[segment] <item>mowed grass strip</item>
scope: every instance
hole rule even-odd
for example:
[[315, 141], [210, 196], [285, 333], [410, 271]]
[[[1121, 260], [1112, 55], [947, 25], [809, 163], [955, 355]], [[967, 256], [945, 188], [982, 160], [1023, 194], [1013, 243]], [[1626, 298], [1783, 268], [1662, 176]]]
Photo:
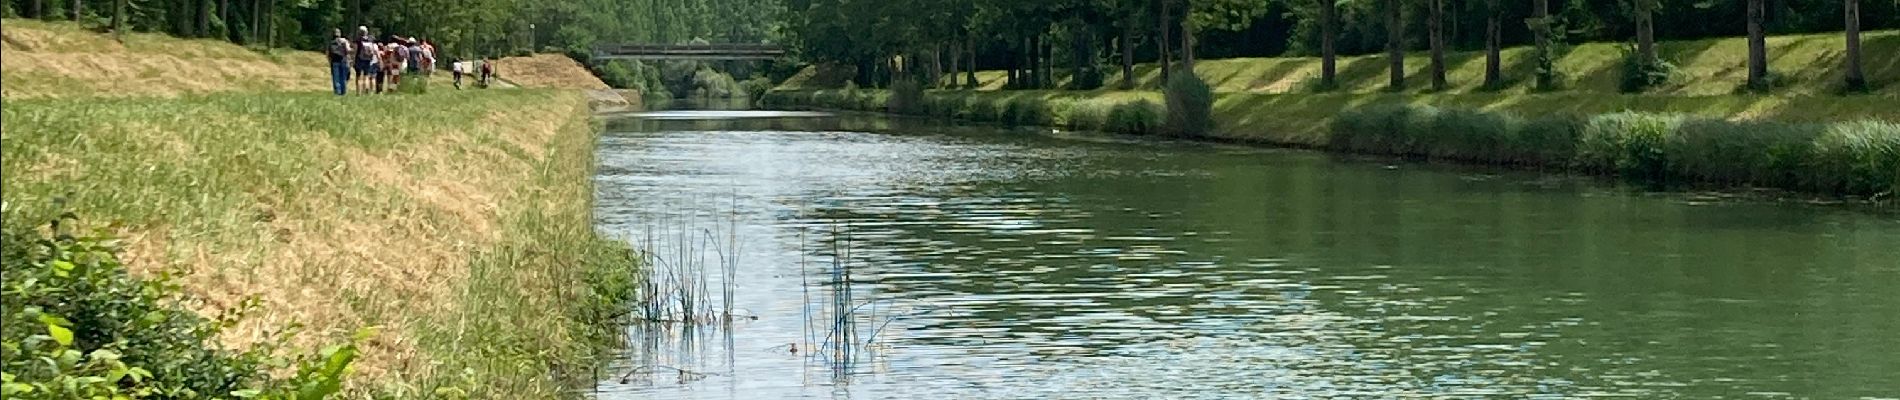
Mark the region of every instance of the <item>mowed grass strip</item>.
[[633, 275], [624, 247], [595, 237], [591, 224], [593, 128], [583, 94], [557, 91], [489, 90], [340, 98], [326, 93], [222, 94], [171, 99], [137, 98], [8, 99], [4, 106], [4, 198], [8, 222], [45, 220], [55, 213], [54, 198], [63, 197], [82, 218], [126, 239], [128, 266], [146, 276], [172, 274], [198, 302], [192, 307], [210, 316], [255, 300], [257, 309], [220, 339], [241, 346], [260, 342], [288, 327], [301, 327], [292, 344], [302, 348], [335, 343], [359, 327], [380, 326], [383, 332], [367, 343], [350, 391], [360, 398], [375, 395], [431, 396], [439, 389], [496, 397], [554, 397], [563, 389], [559, 371], [580, 369], [614, 330], [598, 325], [627, 296]]

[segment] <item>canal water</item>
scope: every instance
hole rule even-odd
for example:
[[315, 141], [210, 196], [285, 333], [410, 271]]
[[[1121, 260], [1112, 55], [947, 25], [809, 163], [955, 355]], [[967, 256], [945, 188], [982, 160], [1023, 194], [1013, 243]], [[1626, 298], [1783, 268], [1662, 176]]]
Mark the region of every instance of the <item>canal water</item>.
[[597, 374], [600, 399], [939, 398], [1900, 398], [1900, 220], [1891, 213], [1708, 194], [1644, 192], [1592, 179], [1282, 150], [966, 126], [872, 116], [733, 112], [657, 112], [613, 117], [599, 145], [597, 226], [648, 251], [657, 265], [642, 322], [629, 327], [626, 352]]

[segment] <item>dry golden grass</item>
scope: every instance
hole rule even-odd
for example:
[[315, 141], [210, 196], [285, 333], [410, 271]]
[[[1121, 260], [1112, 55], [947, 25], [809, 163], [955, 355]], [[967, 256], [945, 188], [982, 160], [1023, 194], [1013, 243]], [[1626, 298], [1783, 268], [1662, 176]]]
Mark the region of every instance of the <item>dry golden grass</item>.
[[567, 56], [559, 54], [537, 54], [529, 57], [510, 57], [497, 60], [497, 73], [502, 79], [522, 87], [535, 88], [602, 90], [611, 89], [580, 64]]
[[0, 37], [4, 37], [0, 67], [6, 72], [0, 79], [0, 96], [10, 99], [86, 96], [128, 97], [143, 96], [172, 96], [230, 91], [326, 91], [329, 84], [327, 65], [321, 54], [279, 49], [267, 54], [223, 41], [206, 39], [188, 40], [154, 34], [138, 33], [126, 35], [123, 42], [84, 30], [70, 23], [52, 23], [29, 20], [7, 19], [0, 22]]

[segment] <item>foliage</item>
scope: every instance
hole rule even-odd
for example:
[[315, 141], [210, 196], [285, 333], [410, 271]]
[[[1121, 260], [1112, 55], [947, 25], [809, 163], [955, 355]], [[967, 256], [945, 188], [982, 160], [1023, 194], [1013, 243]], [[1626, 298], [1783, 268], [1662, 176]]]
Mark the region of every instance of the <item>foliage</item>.
[[924, 112], [924, 87], [914, 79], [899, 79], [892, 84], [886, 108], [889, 112], [903, 114], [918, 114]]
[[[321, 399], [338, 392], [357, 351], [354, 343], [328, 348], [321, 353], [288, 361], [271, 355], [277, 344], [265, 344], [243, 353], [217, 345], [214, 336], [250, 308], [228, 310], [219, 319], [208, 320], [180, 306], [179, 288], [162, 276], [156, 280], [144, 280], [130, 276], [118, 256], [117, 242], [108, 237], [74, 234], [70, 226], [78, 221], [68, 213], [57, 218], [48, 235], [16, 224], [25, 216], [10, 211], [0, 244], [5, 285], [0, 294], [6, 328], [0, 358], [5, 368], [3, 391], [7, 398], [34, 399], [85, 398], [148, 398], [238, 397], [268, 399]], [[266, 371], [294, 361], [297, 373], [286, 379], [272, 378]]]
[[1142, 99], [1134, 102], [1115, 105], [1109, 112], [1103, 129], [1112, 132], [1131, 134], [1139, 134], [1157, 131], [1160, 127], [1160, 122], [1163, 111], [1160, 110], [1161, 106], [1148, 100]]
[[726, 98], [746, 95], [746, 91], [728, 74], [708, 68], [703, 68], [694, 72], [691, 87], [690, 96], [695, 97]]
[[1677, 70], [1675, 65], [1665, 60], [1647, 60], [1638, 53], [1632, 49], [1625, 49], [1621, 63], [1621, 74], [1619, 78], [1619, 90], [1626, 93], [1636, 93], [1668, 83]]
[[756, 99], [761, 98], [764, 94], [772, 89], [775, 84], [772, 79], [764, 76], [754, 76], [756, 77], [739, 82], [741, 88], [748, 98]]
[[1213, 94], [1211, 89], [1198, 75], [1185, 71], [1174, 74], [1168, 82], [1165, 92], [1166, 112], [1165, 130], [1172, 135], [1190, 137], [1206, 135], [1213, 130], [1214, 124], [1212, 116]]
[[1900, 177], [1900, 124], [1881, 121], [1862, 121], [1821, 124], [1688, 118], [1679, 115], [1626, 112], [1587, 117], [1558, 115], [1526, 119], [1514, 115], [1467, 109], [1447, 109], [1398, 103], [1385, 103], [1353, 108], [1341, 113], [1332, 123], [1328, 148], [1363, 153], [1388, 154], [1477, 162], [1567, 168], [1617, 175], [1645, 183], [1672, 184], [1689, 182], [1770, 187], [1852, 195], [1876, 195], [1893, 190], [1893, 182]]

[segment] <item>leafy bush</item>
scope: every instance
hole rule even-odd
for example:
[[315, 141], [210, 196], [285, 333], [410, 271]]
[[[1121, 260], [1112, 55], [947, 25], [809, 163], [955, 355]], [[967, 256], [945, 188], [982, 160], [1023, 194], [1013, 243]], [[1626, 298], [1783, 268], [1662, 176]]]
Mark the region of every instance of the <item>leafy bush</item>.
[[1588, 119], [1580, 116], [1565, 114], [1560, 114], [1531, 119], [1524, 122], [1511, 138], [1507, 140], [1500, 151], [1511, 163], [1529, 165], [1543, 165], [1547, 166], [1564, 165], [1576, 157], [1578, 143]]
[[[243, 353], [216, 345], [214, 336], [248, 308], [229, 310], [219, 320], [208, 320], [179, 305], [178, 287], [163, 278], [151, 282], [130, 276], [117, 256], [116, 240], [95, 236], [78, 236], [61, 229], [61, 222], [71, 223], [70, 213], [53, 224], [51, 237], [13, 224], [0, 229], [0, 267], [4, 290], [0, 290], [0, 320], [7, 328], [0, 336], [0, 362], [5, 372], [0, 391], [6, 398], [211, 398], [320, 399], [336, 393], [357, 351], [354, 344], [329, 348], [319, 355], [301, 357], [298, 372], [288, 379], [275, 379], [265, 372], [270, 366], [285, 363], [270, 354], [275, 345], [264, 345]], [[20, 219], [18, 215], [8, 215], [9, 224]]]
[[602, 81], [611, 87], [619, 89], [632, 89], [645, 91], [644, 83], [636, 69], [630, 66], [626, 62], [619, 60], [607, 60], [607, 61], [596, 64], [591, 69]]
[[1104, 129], [1113, 132], [1132, 134], [1147, 134], [1157, 132], [1161, 125], [1162, 116], [1164, 112], [1161, 106], [1151, 101], [1145, 99], [1117, 105], [1109, 111]]
[[1664, 60], [1647, 61], [1638, 53], [1632, 49], [1624, 49], [1622, 57], [1621, 73], [1619, 83], [1619, 90], [1626, 93], [1638, 93], [1668, 83], [1677, 69], [1675, 65]]
[[1109, 115], [1114, 105], [1101, 102], [1081, 102], [1072, 106], [1066, 114], [1065, 125], [1071, 129], [1080, 130], [1104, 130], [1107, 124]]
[[901, 114], [921, 114], [925, 111], [923, 102], [924, 94], [924, 87], [914, 79], [902, 78], [893, 82], [885, 107], [885, 111]]
[[1041, 99], [1033, 98], [1016, 98], [1007, 101], [1003, 108], [1002, 123], [1018, 126], [1029, 126], [1052, 125], [1053, 120], [1052, 116]]
[[1657, 183], [1666, 181], [1669, 169], [1664, 152], [1668, 141], [1677, 127], [1685, 119], [1680, 116], [1624, 112], [1593, 117], [1584, 127], [1579, 138], [1577, 165], [1585, 169], [1603, 172], [1613, 172], [1624, 176]]
[[1802, 174], [1810, 179], [1806, 184], [1812, 189], [1844, 193], [1873, 194], [1885, 191], [1890, 194], [1900, 194], [1900, 123], [1880, 121], [1857, 121], [1829, 125], [1814, 141], [1811, 173]]
[[740, 86], [746, 95], [751, 98], [761, 98], [774, 87], [775, 83], [769, 78], [762, 76], [759, 76], [740, 82]]
[[1750, 121], [1737, 122], [1708, 119], [1694, 119], [1681, 122], [1663, 150], [1671, 176], [1684, 177], [1697, 181], [1793, 187], [1800, 185], [1798, 177], [1806, 165], [1811, 165], [1812, 145], [1825, 127], [1817, 124]]
[[1407, 155], [1414, 154], [1413, 137], [1408, 133], [1414, 125], [1415, 114], [1427, 114], [1436, 112], [1436, 108], [1411, 106], [1406, 104], [1386, 103], [1345, 110], [1333, 120], [1328, 147], [1355, 152]]
[[693, 76], [690, 94], [694, 97], [727, 98], [746, 94], [746, 90], [741, 87], [730, 75], [708, 68], [695, 71]]
[[1214, 125], [1212, 114], [1213, 94], [1210, 87], [1200, 78], [1189, 71], [1183, 71], [1172, 74], [1165, 91], [1166, 113], [1166, 131], [1170, 134], [1178, 136], [1193, 137], [1203, 136], [1212, 131]]

